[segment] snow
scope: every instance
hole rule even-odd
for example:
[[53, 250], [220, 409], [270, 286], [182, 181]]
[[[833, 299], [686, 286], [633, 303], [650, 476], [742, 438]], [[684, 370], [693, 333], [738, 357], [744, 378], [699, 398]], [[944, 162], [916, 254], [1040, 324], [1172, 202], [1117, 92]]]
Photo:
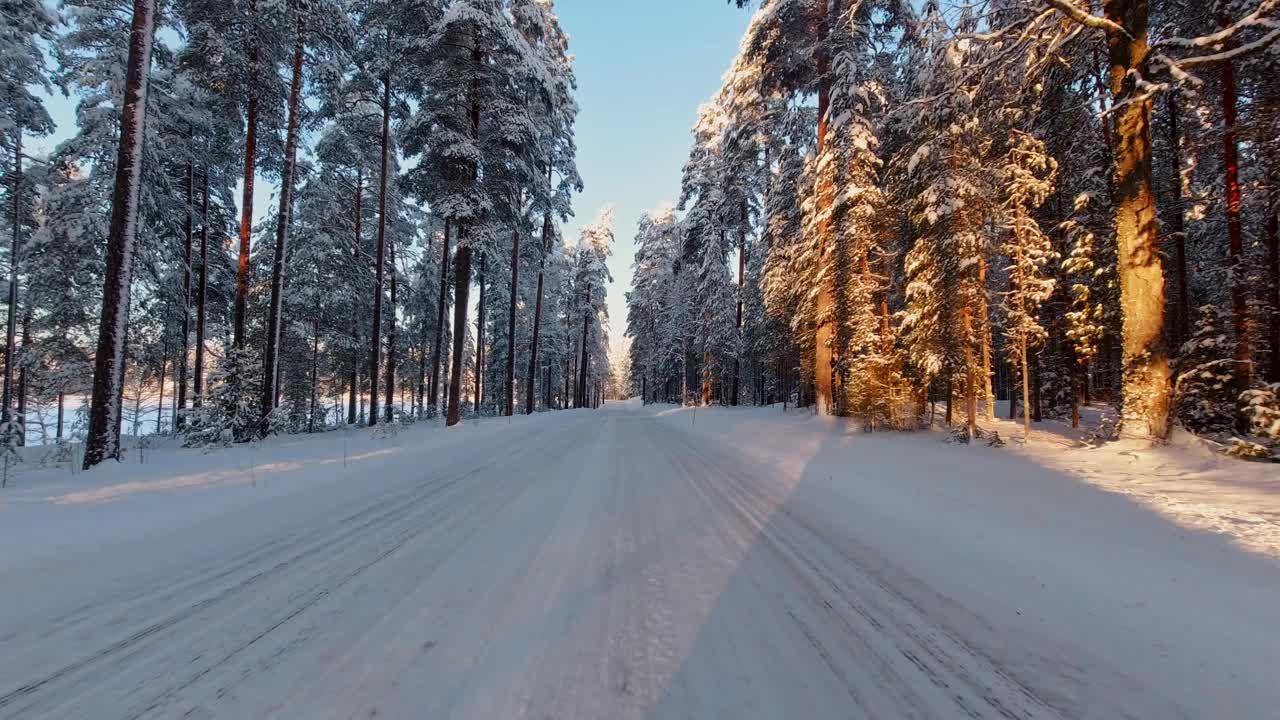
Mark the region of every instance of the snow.
[[1004, 449], [943, 444], [938, 433], [864, 434], [839, 421], [780, 408], [696, 409], [628, 404], [467, 424], [448, 430], [423, 424], [382, 439], [365, 430], [281, 439], [209, 454], [167, 447], [83, 474], [29, 469], [0, 501], [0, 587], [0, 718], [135, 717], [779, 718], [890, 717], [1268, 717], [1280, 703], [1272, 672], [1280, 658], [1273, 615], [1280, 592], [1280, 484], [1273, 467], [1224, 460], [1187, 437], [1155, 452], [1125, 442], [1084, 449], [1068, 430], [1046, 424], [1023, 446], [1013, 423], [995, 424], [1010, 444]]

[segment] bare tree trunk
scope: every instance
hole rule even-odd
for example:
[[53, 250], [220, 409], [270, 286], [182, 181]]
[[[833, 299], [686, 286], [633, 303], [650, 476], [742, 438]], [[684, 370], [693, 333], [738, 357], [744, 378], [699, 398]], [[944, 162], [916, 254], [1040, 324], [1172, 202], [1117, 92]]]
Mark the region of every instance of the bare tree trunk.
[[743, 296], [745, 285], [745, 265], [748, 210], [744, 201], [741, 208], [738, 267], [738, 294], [736, 306], [736, 335], [739, 347], [735, 350], [733, 376], [730, 404], [735, 407], [739, 405], [740, 393], [740, 357], [743, 323]]
[[308, 433], [313, 433], [315, 419], [317, 400], [318, 366], [318, 355], [320, 331], [319, 326], [319, 319], [313, 320], [313, 350], [310, 377], [310, 403], [308, 415]]
[[389, 323], [388, 332], [385, 390], [385, 418], [387, 422], [392, 422], [394, 418], [394, 406], [396, 384], [397, 342], [397, 319], [396, 315], [398, 304], [397, 290], [398, 276], [395, 251], [396, 245], [394, 238], [389, 238], [387, 245], [389, 255], [390, 273], [390, 306], [388, 316]]
[[[233, 312], [233, 345], [236, 350], [243, 350], [245, 345], [247, 305], [254, 194], [254, 183], [256, 172], [256, 151], [257, 147], [259, 51], [255, 40], [251, 40], [252, 44], [249, 51], [249, 92], [246, 114], [246, 130], [241, 221], [239, 231], [239, 252], [236, 289]], [[256, 15], [256, 0], [250, 0], [251, 14]]]
[[[362, 239], [362, 219], [363, 167], [357, 164], [354, 197], [354, 233], [352, 251], [353, 269], [359, 268]], [[347, 425], [356, 425], [362, 416], [362, 411], [358, 410], [359, 384], [359, 354], [357, 351], [351, 359]], [[359, 312], [358, 303], [354, 303], [351, 309], [352, 339], [354, 348], [359, 346]]]
[[16, 355], [16, 316], [18, 297], [18, 269], [20, 265], [21, 227], [21, 192], [23, 179], [22, 158], [22, 129], [20, 121], [15, 134], [14, 155], [14, 165], [12, 243], [10, 258], [10, 273], [8, 293], [7, 322], [7, 331], [5, 351], [5, 370], [2, 401], [3, 405], [2, 416], [4, 424], [11, 420], [13, 371]]
[[21, 347], [16, 358], [18, 367], [17, 404], [17, 416], [22, 424], [22, 428], [17, 437], [17, 445], [21, 447], [26, 445], [26, 427], [28, 382], [28, 364], [26, 359], [31, 350], [31, 342], [30, 333], [32, 317], [31, 298], [29, 297], [23, 314]]
[[454, 327], [458, 330], [454, 333], [450, 377], [446, 425], [452, 427], [460, 422], [461, 386], [462, 382], [468, 302], [471, 268], [471, 248], [463, 244], [465, 229], [459, 228], [459, 246], [455, 256], [455, 268], [454, 277], [455, 289], [454, 312]]
[[371, 334], [369, 379], [370, 383], [369, 426], [378, 424], [378, 381], [380, 377], [379, 367], [381, 344], [384, 275], [386, 256], [386, 199], [389, 165], [391, 83], [390, 68], [391, 33], [388, 28], [385, 41], [387, 65], [383, 80], [380, 181], [379, 186], [379, 222], [375, 265], [372, 328]]
[[142, 170], [142, 156], [147, 94], [155, 14], [155, 0], [134, 0], [124, 97], [122, 104], [116, 170], [103, 290], [103, 307], [100, 319], [88, 432], [83, 463], [86, 470], [109, 458], [119, 458], [119, 423], [121, 412], [121, 394], [126, 361], [125, 352], [133, 258]]
[[208, 171], [203, 172], [202, 193], [202, 217], [200, 241], [200, 272], [198, 282], [196, 305], [196, 321], [195, 356], [193, 378], [193, 405], [200, 408], [203, 404], [204, 382], [205, 331], [207, 289], [208, 281], [208, 238], [209, 222], [208, 218], [209, 200]]
[[190, 137], [188, 147], [190, 154], [187, 160], [185, 182], [186, 207], [184, 229], [182, 312], [180, 327], [180, 340], [179, 355], [177, 359], [177, 400], [174, 412], [174, 427], [176, 432], [180, 432], [185, 426], [185, 419], [183, 415], [187, 405], [188, 360], [190, 335], [191, 297], [191, 265], [194, 235], [194, 141]]
[[514, 414], [515, 335], [520, 252], [520, 235], [517, 231], [513, 233], [511, 284], [508, 330], [508, 353], [505, 380], [505, 415], [509, 417]]
[[533, 319], [532, 340], [529, 364], [528, 383], [526, 390], [526, 414], [533, 414], [535, 409], [534, 402], [534, 381], [538, 360], [543, 293], [544, 289], [544, 274], [545, 258], [540, 263], [534, 314]]
[[166, 373], [167, 358], [162, 355], [161, 360], [161, 365], [158, 384], [159, 392], [156, 422], [156, 434], [160, 435], [163, 431], [164, 388]]
[[1266, 224], [1266, 244], [1268, 255], [1269, 293], [1270, 314], [1269, 318], [1270, 356], [1268, 379], [1270, 383], [1280, 383], [1280, 188], [1273, 182], [1269, 194], [1269, 203]]
[[1191, 314], [1187, 271], [1185, 222], [1181, 173], [1181, 150], [1182, 138], [1179, 129], [1179, 108], [1176, 92], [1169, 92], [1167, 98], [1167, 110], [1169, 118], [1170, 170], [1169, 194], [1170, 198], [1169, 221], [1167, 236], [1173, 247], [1173, 255], [1176, 297], [1172, 311], [1172, 345], [1176, 352], [1190, 335]]
[[1023, 414], [1024, 424], [1024, 437], [1029, 440], [1032, 417], [1030, 399], [1028, 351], [1026, 334], [1022, 333], [1019, 338], [1019, 347], [1022, 381]]
[[446, 309], [448, 269], [450, 249], [450, 222], [445, 221], [437, 312], [437, 317], [429, 393], [429, 406], [433, 414], [436, 409], [439, 396], [439, 382], [443, 343], [443, 333]]
[[589, 285], [586, 289], [586, 306], [584, 313], [583, 328], [581, 346], [581, 360], [578, 370], [579, 374], [577, 398], [575, 406], [581, 409], [584, 405], [586, 388], [585, 387], [588, 374], [589, 354], [588, 350], [589, 328], [591, 309], [591, 293], [592, 289]]
[[[1226, 196], [1226, 214], [1229, 243], [1230, 289], [1235, 347], [1235, 376], [1237, 393], [1243, 393], [1252, 387], [1253, 358], [1246, 285], [1248, 272], [1244, 266], [1242, 229], [1240, 215], [1241, 193], [1239, 178], [1239, 154], [1236, 134], [1237, 100], [1233, 62], [1228, 59], [1220, 64], [1220, 79], [1224, 128], [1223, 137], [1223, 156]], [[1218, 0], [1218, 21], [1219, 27], [1226, 28], [1230, 23], [1224, 2]], [[1247, 431], [1248, 421], [1241, 413], [1239, 421], [1241, 431]]]
[[277, 405], [277, 380], [279, 373], [279, 349], [281, 329], [283, 321], [283, 289], [287, 248], [291, 223], [300, 117], [299, 116], [305, 45], [302, 13], [298, 13], [288, 109], [284, 166], [282, 172], [272, 271], [266, 343], [264, 355], [264, 379], [260, 403], [261, 423], [260, 432], [266, 435], [268, 417]]
[[64, 430], [65, 400], [65, 394], [59, 391], [57, 401], [56, 439], [60, 442], [63, 438]]
[[[838, 334], [836, 328], [839, 319], [834, 317], [836, 290], [834, 286], [834, 273], [827, 272], [817, 292], [815, 314], [817, 324], [815, 335], [815, 397], [818, 414], [831, 415], [837, 412], [835, 389], [834, 365], [839, 361], [836, 343]], [[826, 49], [826, 39], [842, 18], [842, 0], [828, 0], [826, 13], [820, 18], [818, 32], [823, 41], [816, 62], [820, 82], [818, 102], [819, 129], [815, 157], [821, 158], [826, 149], [830, 122], [831, 58]], [[819, 256], [822, 267], [830, 267], [834, 245], [830, 240], [829, 220], [824, 220], [818, 226]], [[834, 201], [834, 189], [820, 190], [818, 195], [822, 204]], [[819, 208], [819, 212], [829, 217], [828, 208]]]
[[482, 399], [484, 387], [484, 337], [486, 313], [485, 299], [487, 256], [483, 251], [480, 255], [479, 288], [479, 294], [477, 320], [476, 350], [474, 388], [475, 390], [474, 405], [476, 413], [480, 414], [482, 407]]
[[1170, 374], [1164, 330], [1165, 291], [1152, 184], [1151, 136], [1150, 132], [1151, 100], [1140, 98], [1137, 79], [1149, 49], [1147, 41], [1148, 0], [1108, 0], [1104, 5], [1106, 17], [1125, 31], [1108, 33], [1111, 92], [1115, 100], [1115, 175], [1112, 186], [1115, 195], [1118, 266], [1123, 324], [1123, 433], [1129, 437], [1163, 439], [1169, 434]]

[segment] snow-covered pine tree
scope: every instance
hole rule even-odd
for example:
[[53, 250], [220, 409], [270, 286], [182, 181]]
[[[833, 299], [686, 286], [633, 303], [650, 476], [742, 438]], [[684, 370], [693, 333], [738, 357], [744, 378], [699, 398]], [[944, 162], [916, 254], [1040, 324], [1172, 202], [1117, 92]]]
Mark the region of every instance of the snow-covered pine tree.
[[1057, 171], [1057, 162], [1046, 154], [1043, 142], [1028, 133], [1015, 130], [1012, 134], [1002, 177], [1004, 194], [1003, 213], [1007, 232], [1002, 251], [1009, 261], [1008, 273], [1010, 286], [1005, 298], [1005, 331], [1007, 346], [1019, 368], [1023, 391], [1024, 429], [1029, 438], [1031, 419], [1031, 402], [1029, 352], [1043, 342], [1047, 334], [1039, 318], [1040, 307], [1053, 295], [1055, 283], [1051, 269], [1057, 258], [1051, 240], [1043, 232], [1032, 214], [1053, 192]]

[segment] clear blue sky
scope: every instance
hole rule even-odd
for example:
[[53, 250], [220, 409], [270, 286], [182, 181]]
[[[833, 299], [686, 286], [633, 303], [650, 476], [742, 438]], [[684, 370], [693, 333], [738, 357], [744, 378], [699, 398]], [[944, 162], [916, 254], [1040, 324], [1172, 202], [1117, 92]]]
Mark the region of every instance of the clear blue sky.
[[[574, 200], [575, 217], [563, 229], [566, 238], [575, 238], [580, 224], [589, 223], [606, 204], [614, 207], [617, 240], [610, 266], [615, 280], [608, 297], [613, 347], [620, 347], [625, 329], [624, 293], [630, 285], [634, 230], [640, 213], [675, 201], [679, 191], [680, 173], [688, 152], [698, 106], [714, 93], [736, 52], [752, 11], [739, 9], [723, 0], [556, 0], [557, 12], [570, 37], [579, 86], [578, 163], [586, 191]], [[49, 107], [60, 129], [50, 138], [32, 139], [33, 152], [48, 151], [72, 133], [74, 124], [74, 99], [52, 98]], [[269, 210], [275, 184], [265, 180], [254, 205], [262, 214]]]
[[718, 0], [556, 0], [557, 13], [570, 36], [579, 86], [578, 164], [586, 189], [575, 201], [576, 218], [564, 228], [566, 238], [575, 236], [579, 224], [589, 223], [604, 204], [614, 206], [617, 238], [611, 265], [614, 282], [608, 298], [613, 346], [620, 346], [625, 328], [624, 294], [630, 285], [634, 230], [640, 213], [677, 200], [681, 171], [691, 143], [691, 132], [699, 106], [715, 92], [737, 49], [752, 12]]

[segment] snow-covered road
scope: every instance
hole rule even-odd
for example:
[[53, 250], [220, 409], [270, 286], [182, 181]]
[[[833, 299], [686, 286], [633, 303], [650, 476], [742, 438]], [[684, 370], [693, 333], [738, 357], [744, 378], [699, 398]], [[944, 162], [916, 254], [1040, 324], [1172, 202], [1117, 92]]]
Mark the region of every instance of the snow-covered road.
[[[1056, 626], [1035, 634], [1003, 607], [981, 607], [930, 583], [926, 564], [918, 563], [919, 535], [884, 535], [896, 522], [874, 507], [861, 520], [844, 500], [800, 488], [811, 476], [760, 461], [715, 433], [691, 432], [645, 409], [613, 404], [605, 410], [535, 418], [492, 433], [468, 428], [394, 476], [359, 473], [321, 491], [284, 493], [186, 527], [6, 568], [0, 606], [0, 717], [7, 718], [594, 718], [886, 718], [1197, 717], [1224, 707], [1221, 697], [1162, 675], [1162, 666], [1127, 668], [1128, 660]], [[1276, 690], [1250, 684], [1247, 653], [1238, 668], [1208, 668], [1205, 684], [1233, 676], [1240, 686], [1214, 685], [1212, 691], [1232, 694], [1231, 717], [1262, 717]], [[1153, 657], [1184, 627], [1205, 618], [1160, 616], [1121, 642], [1150, 648]], [[934, 562], [964, 564], [970, 551], [938, 538]], [[1278, 583], [1253, 579], [1261, 607]]]

